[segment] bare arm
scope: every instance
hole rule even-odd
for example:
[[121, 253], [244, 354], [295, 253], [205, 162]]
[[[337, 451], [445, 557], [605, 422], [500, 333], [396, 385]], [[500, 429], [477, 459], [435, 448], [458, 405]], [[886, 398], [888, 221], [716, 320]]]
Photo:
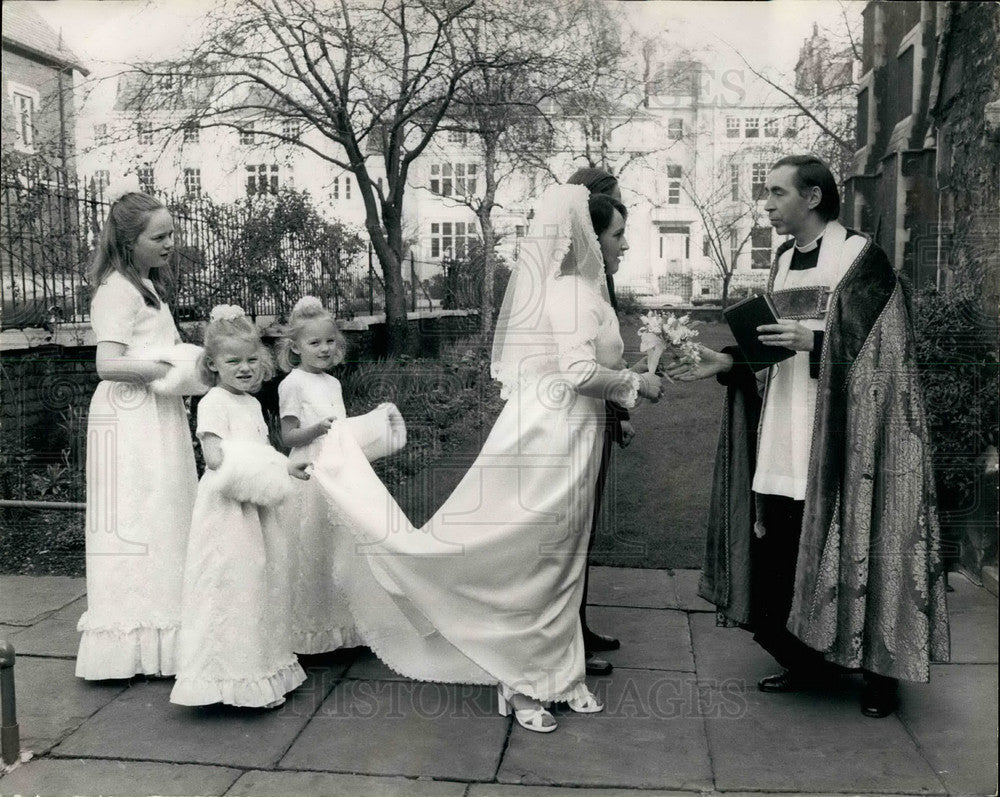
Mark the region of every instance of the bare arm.
[[223, 453], [221, 444], [222, 440], [219, 436], [212, 433], [204, 433], [200, 439], [204, 459], [207, 469], [216, 470], [222, 465], [223, 459]]
[[170, 368], [166, 362], [131, 357], [127, 355], [127, 347], [119, 342], [103, 341], [97, 344], [96, 357], [96, 367], [98, 375], [102, 380], [121, 382], [136, 382], [149, 383], [166, 375]]
[[325, 434], [329, 429], [335, 417], [330, 416], [313, 425], [301, 428], [299, 419], [294, 416], [282, 416], [281, 421], [282, 444], [290, 448], [302, 447]]

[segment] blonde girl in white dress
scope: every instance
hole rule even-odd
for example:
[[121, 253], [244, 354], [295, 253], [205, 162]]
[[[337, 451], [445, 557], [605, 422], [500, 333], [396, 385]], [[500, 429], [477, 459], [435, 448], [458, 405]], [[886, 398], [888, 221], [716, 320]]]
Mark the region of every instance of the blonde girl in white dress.
[[169, 266], [174, 242], [173, 220], [160, 201], [139, 192], [128, 192], [113, 202], [99, 240], [89, 280], [94, 290], [90, 319], [97, 342], [96, 363], [100, 381], [89, 407], [87, 447], [86, 567], [88, 608], [77, 625], [82, 634], [76, 664], [76, 675], [86, 679], [129, 678], [136, 674], [167, 676], [175, 673], [183, 565], [197, 478], [188, 419], [182, 397], [156, 393], [150, 384], [165, 377], [171, 368], [155, 354], [181, 341], [163, 293], [160, 271]]
[[278, 505], [291, 494], [291, 475], [307, 478], [268, 444], [267, 429], [259, 402], [252, 395], [273, 372], [273, 365], [255, 327], [238, 307], [216, 307], [206, 331], [203, 361], [206, 379], [216, 382], [197, 407], [197, 431], [207, 468], [198, 486], [185, 568], [178, 672], [170, 701], [185, 705], [227, 704], [237, 706], [270, 708], [283, 704], [286, 694], [306, 679], [293, 653], [288, 632], [287, 533], [278, 518]]
[[[347, 418], [341, 385], [328, 371], [342, 362], [346, 352], [346, 342], [332, 315], [315, 296], [305, 296], [296, 303], [277, 348], [278, 365], [288, 374], [279, 385], [279, 409], [283, 442], [291, 449], [290, 460], [297, 463], [310, 462], [317, 456], [324, 436], [334, 422]], [[302, 654], [317, 654], [362, 643], [356, 632], [343, 595], [334, 580], [334, 538], [331, 534], [328, 503], [321, 489], [312, 480], [295, 484], [294, 516], [289, 512], [287, 523], [293, 542], [291, 583], [292, 597], [291, 625], [293, 650]]]

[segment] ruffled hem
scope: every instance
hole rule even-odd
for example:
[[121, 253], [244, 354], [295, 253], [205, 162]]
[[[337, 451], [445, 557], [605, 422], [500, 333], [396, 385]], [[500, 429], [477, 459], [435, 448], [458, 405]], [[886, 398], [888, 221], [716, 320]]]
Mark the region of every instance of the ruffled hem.
[[209, 705], [220, 703], [242, 707], [264, 707], [282, 698], [305, 681], [306, 675], [298, 663], [293, 660], [285, 664], [272, 674], [255, 679], [214, 679], [194, 677], [178, 677], [170, 696], [170, 701], [175, 704], [192, 706]]
[[76, 676], [89, 680], [126, 679], [138, 674], [161, 676], [173, 676], [176, 672], [176, 645], [179, 626], [159, 627], [146, 626], [91, 628], [85, 621], [85, 614], [79, 622], [77, 631], [83, 631], [76, 661]]
[[346, 627], [315, 631], [292, 631], [292, 649], [295, 653], [303, 655], [314, 655], [328, 652], [343, 648], [357, 647], [366, 643], [358, 631], [353, 627]]

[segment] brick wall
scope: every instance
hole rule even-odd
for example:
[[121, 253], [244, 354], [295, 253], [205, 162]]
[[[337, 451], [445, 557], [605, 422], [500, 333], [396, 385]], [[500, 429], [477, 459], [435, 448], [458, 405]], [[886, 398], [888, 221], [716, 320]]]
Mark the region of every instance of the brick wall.
[[[2, 125], [4, 142], [14, 142], [13, 110], [8, 83], [13, 82], [35, 90], [39, 93], [39, 107], [36, 111], [35, 122], [35, 149], [51, 148], [58, 153], [60, 142], [60, 88], [59, 71], [54, 67], [28, 55], [10, 49], [5, 45], [0, 62], [2, 69]], [[66, 69], [62, 75], [62, 129], [66, 134], [67, 158], [70, 169], [75, 151], [74, 72]]]

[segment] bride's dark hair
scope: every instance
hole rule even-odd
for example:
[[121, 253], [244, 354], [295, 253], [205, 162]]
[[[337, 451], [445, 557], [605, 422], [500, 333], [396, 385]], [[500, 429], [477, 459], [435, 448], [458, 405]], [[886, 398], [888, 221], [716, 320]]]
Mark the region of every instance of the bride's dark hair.
[[627, 217], [627, 209], [622, 203], [607, 195], [594, 193], [589, 197], [588, 204], [591, 219], [595, 232], [599, 236], [608, 229], [611, 224], [615, 211], [619, 212], [625, 221]]

